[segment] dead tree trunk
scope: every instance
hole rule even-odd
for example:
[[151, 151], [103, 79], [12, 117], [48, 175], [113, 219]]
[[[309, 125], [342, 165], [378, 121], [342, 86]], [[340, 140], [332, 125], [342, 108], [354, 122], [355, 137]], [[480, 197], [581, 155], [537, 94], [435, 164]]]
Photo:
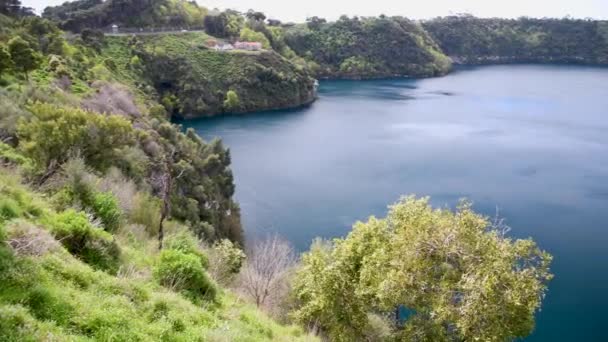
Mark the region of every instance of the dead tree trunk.
[[161, 198], [162, 202], [161, 213], [159, 224], [158, 238], [159, 244], [159, 250], [162, 250], [163, 246], [164, 232], [164, 227], [163, 225], [165, 220], [169, 214], [170, 210], [170, 197], [172, 178], [171, 173], [171, 169], [169, 165], [169, 161], [165, 161], [165, 169], [163, 174], [161, 178]]

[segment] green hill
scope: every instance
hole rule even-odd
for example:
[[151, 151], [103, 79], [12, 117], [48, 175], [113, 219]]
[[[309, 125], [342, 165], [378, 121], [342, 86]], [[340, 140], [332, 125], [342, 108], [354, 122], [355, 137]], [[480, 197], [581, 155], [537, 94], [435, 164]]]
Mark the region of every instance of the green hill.
[[337, 21], [329, 23], [311, 21], [307, 24], [297, 25], [286, 30], [285, 41], [295, 53], [318, 64], [317, 76], [327, 78], [361, 78], [402, 76], [419, 77], [440, 76], [450, 71], [450, 62], [420, 24], [402, 17], [360, 18], [350, 18], [344, 17]]
[[423, 26], [431, 35], [445, 53], [461, 64], [478, 64], [524, 62], [531, 63], [577, 63], [603, 65], [608, 64], [608, 21], [569, 19], [535, 19], [531, 18], [509, 19], [490, 18], [486, 19], [469, 16], [451, 16], [423, 22]]

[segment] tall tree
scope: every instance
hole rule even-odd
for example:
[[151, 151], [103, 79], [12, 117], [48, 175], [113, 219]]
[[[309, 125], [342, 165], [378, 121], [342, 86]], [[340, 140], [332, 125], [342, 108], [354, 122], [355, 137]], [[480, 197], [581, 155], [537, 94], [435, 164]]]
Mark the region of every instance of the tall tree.
[[28, 42], [17, 36], [8, 41], [8, 47], [9, 51], [12, 60], [16, 68], [20, 69], [24, 73], [26, 80], [29, 80], [28, 72], [37, 68], [39, 62], [35, 52], [30, 46]]

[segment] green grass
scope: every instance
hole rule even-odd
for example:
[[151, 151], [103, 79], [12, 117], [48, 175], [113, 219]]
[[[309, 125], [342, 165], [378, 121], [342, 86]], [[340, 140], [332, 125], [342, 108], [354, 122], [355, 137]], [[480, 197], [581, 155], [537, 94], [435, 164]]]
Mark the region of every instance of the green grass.
[[[0, 341], [36, 341], [45, 340], [76, 341], [308, 341], [315, 339], [296, 327], [279, 325], [253, 306], [239, 299], [227, 290], [220, 290], [215, 301], [191, 301], [187, 297], [161, 286], [152, 276], [152, 268], [158, 258], [155, 238], [135, 238], [136, 232], [124, 225], [116, 232], [115, 239], [122, 249], [121, 268], [117, 276], [95, 269], [79, 260], [60, 245], [39, 255], [16, 253], [4, 242], [0, 242]], [[10, 241], [13, 233], [12, 225], [25, 224], [32, 226], [29, 236], [51, 236], [46, 233], [47, 225], [58, 217], [46, 200], [23, 185], [18, 177], [9, 175], [7, 170], [0, 168], [0, 205], [2, 216], [0, 223], [0, 240]], [[171, 243], [175, 249], [187, 251], [194, 246], [182, 241], [184, 237], [174, 232], [182, 232], [182, 226], [169, 223], [169, 236], [175, 236]]]

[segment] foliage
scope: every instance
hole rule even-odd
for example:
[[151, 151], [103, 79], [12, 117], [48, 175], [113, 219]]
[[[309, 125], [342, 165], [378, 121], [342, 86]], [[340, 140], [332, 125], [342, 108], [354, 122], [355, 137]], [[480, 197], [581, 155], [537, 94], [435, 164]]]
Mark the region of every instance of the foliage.
[[285, 29], [285, 42], [297, 55], [313, 61], [321, 66], [317, 73], [320, 77], [337, 77], [360, 78], [396, 76], [410, 76], [414, 77], [443, 75], [450, 70], [450, 62], [426, 31], [417, 23], [402, 17], [354, 18], [343, 17], [335, 22], [327, 23], [322, 19], [313, 17], [306, 23]]
[[114, 24], [124, 27], [134, 28], [151, 27], [179, 27], [188, 26], [201, 27], [207, 10], [192, 1], [178, 0], [137, 0], [133, 1], [117, 0], [102, 1], [96, 0], [78, 0], [57, 6], [44, 8], [43, 17], [57, 21], [61, 28], [75, 32], [79, 32], [85, 29], [92, 29], [107, 28]]
[[4, 45], [0, 45], [0, 76], [12, 67], [12, 61], [11, 56]]
[[20, 149], [35, 162], [38, 167], [43, 170], [54, 164], [62, 164], [71, 153], [81, 153], [88, 165], [98, 169], [105, 169], [109, 167], [113, 160], [121, 158], [118, 152], [119, 148], [132, 144], [134, 139], [132, 125], [122, 117], [112, 115], [106, 116], [73, 108], [65, 108], [48, 104], [36, 103], [30, 107], [32, 118], [19, 124], [17, 133], [20, 140]]
[[71, 209], [47, 219], [46, 223], [54, 236], [57, 238], [68, 251], [96, 269], [106, 270], [111, 273], [115, 273], [118, 269], [120, 256], [120, 249], [113, 239], [111, 235], [98, 228], [94, 227], [84, 213], [75, 211]]
[[110, 232], [113, 232], [117, 230], [121, 222], [122, 214], [117, 201], [113, 194], [108, 192], [97, 192], [93, 197], [91, 207], [96, 217], [100, 219], [104, 229]]
[[423, 26], [434, 38], [446, 54], [452, 56], [461, 63], [472, 64], [506, 62], [578, 63], [608, 64], [608, 36], [602, 31], [602, 27], [606, 25], [606, 21], [581, 20], [565, 18], [561, 19], [550, 19], [518, 18], [520, 19], [478, 18], [468, 15], [435, 18], [424, 22]]
[[81, 32], [80, 36], [83, 42], [87, 45], [91, 47], [95, 50], [99, 52], [101, 51], [105, 44], [105, 37], [103, 32], [99, 30], [85, 29]]
[[15, 67], [23, 72], [27, 78], [29, 72], [37, 68], [38, 64], [38, 59], [34, 50], [30, 46], [28, 42], [17, 36], [8, 41], [8, 51], [11, 57], [11, 59]]
[[369, 323], [368, 313], [374, 310], [390, 312], [401, 305], [411, 312], [403, 328], [395, 333], [403, 340], [508, 340], [527, 336], [534, 328], [534, 314], [538, 310], [550, 279], [549, 267], [551, 256], [537, 248], [532, 240], [512, 240], [493, 227], [487, 219], [473, 212], [469, 203], [463, 201], [456, 211], [431, 208], [426, 198], [407, 197], [391, 207], [386, 219], [370, 218], [366, 223], [358, 222], [346, 239], [337, 239], [331, 244], [315, 243], [303, 258], [303, 263], [296, 280], [295, 292], [302, 305], [296, 313], [297, 319], [304, 323], [317, 322], [333, 340], [354, 340], [363, 335]]
[[[238, 94], [240, 105], [232, 112], [246, 112], [259, 110], [292, 107], [311, 102], [315, 98], [314, 80], [307, 70], [294, 65], [278, 54], [270, 51], [254, 52], [239, 51], [219, 52], [204, 48], [196, 48], [207, 45], [207, 36], [196, 33], [175, 35], [164, 35], [156, 37], [139, 37], [134, 52], [140, 59], [143, 65], [143, 74], [157, 91], [167, 111], [175, 117], [183, 117], [188, 118], [215, 114], [223, 112], [227, 93], [231, 90]], [[127, 40], [122, 37], [113, 40], [114, 44], [127, 45]], [[244, 29], [244, 32], [253, 32], [255, 36], [267, 38], [262, 33]]]
[[217, 294], [217, 289], [215, 285], [205, 272], [202, 264], [197, 256], [172, 249], [166, 249], [161, 252], [157, 264], [154, 269], [154, 275], [161, 285], [173, 290], [182, 292], [190, 298], [197, 301], [201, 299], [208, 300], [214, 300]]
[[208, 271], [215, 281], [222, 285], [227, 285], [231, 283], [240, 270], [246, 258], [245, 253], [228, 239], [223, 239], [215, 242], [211, 247], [207, 247], [205, 251], [209, 259], [209, 264]]
[[228, 111], [234, 110], [238, 109], [240, 103], [238, 95], [235, 91], [231, 90], [229, 90], [226, 95], [226, 99], [224, 102], [224, 108]]
[[134, 199], [134, 208], [129, 214], [129, 221], [138, 224], [143, 225], [151, 236], [155, 236], [159, 225], [160, 217], [160, 205], [159, 200], [145, 193], [138, 193]]
[[263, 48], [268, 49], [270, 48], [270, 43], [269, 41], [263, 33], [254, 31], [251, 29], [246, 27], [241, 30], [240, 35], [240, 40], [242, 41], [257, 42], [261, 43]]
[[182, 230], [170, 236], [165, 240], [164, 248], [178, 251], [183, 253], [192, 255], [196, 256], [199, 260], [202, 267], [206, 269], [209, 265], [208, 257], [204, 254], [199, 245], [200, 245], [199, 240], [186, 230]]
[[238, 12], [231, 10], [227, 10], [217, 14], [205, 16], [204, 23], [205, 31], [211, 35], [218, 37], [227, 38], [238, 37], [241, 30], [244, 26], [244, 19]]

